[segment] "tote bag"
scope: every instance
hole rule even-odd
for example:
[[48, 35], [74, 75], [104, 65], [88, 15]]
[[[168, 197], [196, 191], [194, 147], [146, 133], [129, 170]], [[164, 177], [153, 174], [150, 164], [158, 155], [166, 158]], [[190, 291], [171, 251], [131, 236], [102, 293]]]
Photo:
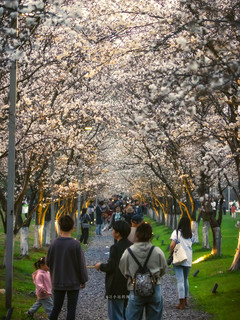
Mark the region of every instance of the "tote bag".
[[186, 253], [181, 244], [178, 240], [178, 231], [177, 233], [177, 242], [174, 249], [173, 254], [173, 264], [176, 265], [180, 265], [184, 262], [187, 261], [187, 257]]

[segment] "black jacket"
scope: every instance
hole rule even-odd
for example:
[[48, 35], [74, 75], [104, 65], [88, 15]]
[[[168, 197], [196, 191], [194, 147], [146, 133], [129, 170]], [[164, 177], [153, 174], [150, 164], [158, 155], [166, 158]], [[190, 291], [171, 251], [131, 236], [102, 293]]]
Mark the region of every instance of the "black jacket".
[[129, 292], [127, 289], [127, 280], [122, 274], [119, 268], [119, 264], [123, 251], [133, 244], [127, 239], [122, 239], [115, 244], [111, 246], [109, 259], [107, 263], [103, 263], [99, 266], [101, 271], [106, 272], [105, 285], [106, 294], [107, 298], [112, 299], [121, 298], [119, 299], [127, 298]]
[[96, 210], [96, 224], [102, 224], [103, 223], [102, 216], [102, 211], [99, 205], [98, 207], [97, 205]]

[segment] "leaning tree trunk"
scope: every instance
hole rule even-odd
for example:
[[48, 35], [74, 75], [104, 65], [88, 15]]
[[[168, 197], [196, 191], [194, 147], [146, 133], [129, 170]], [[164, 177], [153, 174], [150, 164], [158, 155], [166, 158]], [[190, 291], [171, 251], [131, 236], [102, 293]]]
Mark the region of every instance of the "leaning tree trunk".
[[240, 227], [239, 229], [239, 233], [238, 244], [237, 249], [235, 254], [234, 259], [231, 266], [229, 270], [231, 271], [235, 271], [240, 269]]

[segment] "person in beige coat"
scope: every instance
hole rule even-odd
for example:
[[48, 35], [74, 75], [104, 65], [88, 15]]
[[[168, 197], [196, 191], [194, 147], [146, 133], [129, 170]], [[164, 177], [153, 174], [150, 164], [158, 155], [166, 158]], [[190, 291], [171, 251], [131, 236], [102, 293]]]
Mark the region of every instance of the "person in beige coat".
[[[163, 302], [161, 290], [160, 279], [165, 273], [167, 268], [167, 264], [165, 256], [162, 250], [158, 247], [154, 247], [154, 248], [147, 264], [148, 269], [151, 271], [155, 282], [155, 291], [153, 295], [148, 297], [136, 296], [133, 290], [132, 281], [138, 268], [137, 264], [127, 249], [123, 254], [119, 266], [121, 272], [128, 280], [128, 290], [130, 291], [128, 303], [126, 311], [126, 320], [141, 320], [143, 315], [144, 307], [146, 311], [146, 319], [159, 320], [162, 318]], [[140, 263], [143, 265], [152, 246], [150, 241], [152, 238], [152, 226], [148, 223], [144, 222], [138, 226], [136, 232], [137, 242], [130, 247], [132, 251]]]

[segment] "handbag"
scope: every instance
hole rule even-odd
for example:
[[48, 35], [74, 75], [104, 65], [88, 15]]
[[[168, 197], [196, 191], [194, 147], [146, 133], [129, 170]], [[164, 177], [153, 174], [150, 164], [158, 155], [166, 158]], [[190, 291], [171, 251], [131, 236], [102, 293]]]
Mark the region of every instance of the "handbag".
[[180, 265], [184, 262], [187, 261], [187, 257], [186, 253], [181, 244], [178, 240], [178, 230], [177, 233], [177, 240], [173, 253], [173, 264], [176, 265]]
[[173, 252], [171, 253], [170, 254], [167, 260], [167, 264], [170, 265], [171, 265], [171, 264], [173, 260]]
[[133, 284], [134, 294], [138, 296], [144, 297], [148, 297], [153, 295], [155, 291], [155, 282], [151, 272], [147, 267], [147, 263], [152, 252], [154, 248], [154, 246], [152, 246], [150, 250], [143, 266], [140, 263], [135, 256], [130, 248], [127, 249], [139, 267], [136, 272], [132, 283]]

